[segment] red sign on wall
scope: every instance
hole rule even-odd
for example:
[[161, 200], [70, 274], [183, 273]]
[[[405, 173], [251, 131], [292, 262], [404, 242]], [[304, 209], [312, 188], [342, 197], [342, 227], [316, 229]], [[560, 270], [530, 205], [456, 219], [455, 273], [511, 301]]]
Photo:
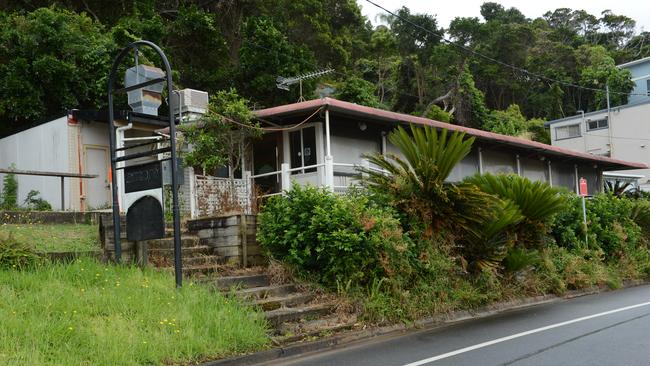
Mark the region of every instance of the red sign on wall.
[[587, 196], [588, 194], [587, 184], [587, 180], [584, 178], [580, 178], [579, 183], [579, 194], [582, 196]]

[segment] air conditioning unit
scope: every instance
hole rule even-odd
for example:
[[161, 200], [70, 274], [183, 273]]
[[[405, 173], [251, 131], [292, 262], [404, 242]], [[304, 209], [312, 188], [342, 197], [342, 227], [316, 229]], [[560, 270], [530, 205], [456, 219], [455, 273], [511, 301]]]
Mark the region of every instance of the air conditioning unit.
[[208, 92], [192, 89], [183, 89], [183, 90], [172, 92], [172, 98], [174, 105], [174, 114], [176, 115], [183, 114], [183, 122], [191, 121], [198, 118], [207, 112], [208, 104]]

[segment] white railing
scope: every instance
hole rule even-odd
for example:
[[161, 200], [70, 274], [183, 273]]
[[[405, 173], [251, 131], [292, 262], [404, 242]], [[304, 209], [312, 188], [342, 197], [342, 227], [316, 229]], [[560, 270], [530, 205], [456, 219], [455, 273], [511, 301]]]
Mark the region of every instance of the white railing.
[[198, 216], [208, 216], [233, 211], [239, 211], [247, 214], [251, 214], [253, 210], [252, 190], [251, 181], [248, 174], [244, 174], [243, 179], [234, 179], [200, 175], [194, 177], [195, 190], [194, 188], [194, 194], [196, 201], [195, 205]]

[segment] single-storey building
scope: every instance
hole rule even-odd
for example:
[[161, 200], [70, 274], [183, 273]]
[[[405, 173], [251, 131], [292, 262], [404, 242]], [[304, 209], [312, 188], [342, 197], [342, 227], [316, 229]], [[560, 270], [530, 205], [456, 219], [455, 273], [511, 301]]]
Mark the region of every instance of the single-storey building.
[[368, 153], [398, 153], [397, 149], [387, 140], [387, 134], [397, 126], [407, 124], [428, 125], [441, 129], [463, 132], [476, 138], [472, 151], [451, 173], [449, 181], [458, 181], [477, 173], [513, 173], [574, 191], [578, 190], [578, 181], [582, 176], [587, 180], [589, 193], [602, 191], [602, 173], [611, 170], [643, 169], [648, 167], [643, 163], [635, 163], [575, 151], [515, 137], [502, 135], [414, 116], [359, 105], [330, 98], [324, 98], [255, 111], [255, 115], [264, 126], [275, 126], [275, 131], [266, 132], [261, 140], [253, 144], [252, 179], [268, 193], [276, 193], [289, 187], [291, 180], [329, 187], [336, 191], [343, 190], [355, 181], [356, 176], [354, 167], [366, 164], [361, 155]]

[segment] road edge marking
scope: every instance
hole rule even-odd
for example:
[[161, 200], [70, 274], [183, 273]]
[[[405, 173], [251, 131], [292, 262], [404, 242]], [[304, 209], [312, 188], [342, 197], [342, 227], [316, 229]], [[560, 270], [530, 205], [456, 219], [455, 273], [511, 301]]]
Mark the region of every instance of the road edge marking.
[[496, 344], [533, 334], [560, 327], [600, 317], [637, 308], [650, 305], [650, 301], [611, 310], [570, 320], [526, 331], [503, 337], [459, 349], [435, 356], [403, 365], [404, 366], [419, 366], [458, 355], [464, 353]]

